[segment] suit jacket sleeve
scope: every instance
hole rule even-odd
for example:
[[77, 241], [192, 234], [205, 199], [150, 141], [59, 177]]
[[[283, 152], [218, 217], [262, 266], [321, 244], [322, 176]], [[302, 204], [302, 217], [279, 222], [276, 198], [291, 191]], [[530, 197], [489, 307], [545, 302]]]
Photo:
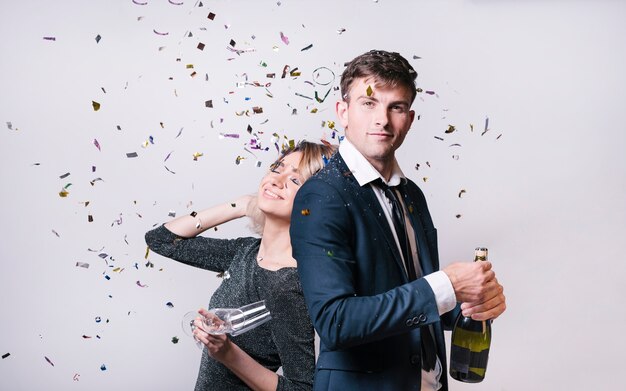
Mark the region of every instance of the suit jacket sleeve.
[[298, 270], [305, 295], [305, 299], [314, 325], [324, 345], [331, 350], [343, 349], [384, 339], [440, 320], [434, 295], [428, 283], [422, 278], [405, 284], [400, 269], [392, 257], [387, 243], [382, 235], [379, 223], [372, 218], [372, 209], [381, 206], [344, 199], [349, 192], [341, 192], [326, 182], [315, 177], [308, 180], [299, 191], [294, 204], [290, 231], [294, 257], [298, 263]]

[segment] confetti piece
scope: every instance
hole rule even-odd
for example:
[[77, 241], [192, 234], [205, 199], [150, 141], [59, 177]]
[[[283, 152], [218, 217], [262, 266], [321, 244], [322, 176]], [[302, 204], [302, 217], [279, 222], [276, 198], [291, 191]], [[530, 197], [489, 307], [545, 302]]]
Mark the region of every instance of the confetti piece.
[[123, 221], [122, 219], [122, 215], [120, 212], [119, 218], [115, 220], [111, 223], [111, 226], [115, 225], [113, 224], [121, 225]]
[[132, 0], [133, 3], [137, 5], [146, 5], [149, 3], [147, 2], [140, 2], [136, 0]]
[[215, 18], [216, 14], [212, 12], [210, 12], [207, 17], [208, 19], [213, 21]]
[[173, 344], [177, 344], [179, 342], [179, 338], [175, 336], [173, 337], [172, 337], [171, 341]]
[[366, 93], [369, 98], [372, 95], [373, 91], [371, 87], [371, 86], [368, 85], [367, 90], [366, 88]]
[[295, 95], [301, 97], [312, 100], [314, 99], [310, 97], [296, 92]]
[[160, 32], [155, 29], [153, 29], [153, 32], [158, 35], [163, 36], [165, 36], [169, 35], [169, 32]]
[[346, 30], [345, 28], [341, 28], [337, 30], [337, 32], [339, 35], [343, 34]]
[[136, 280], [136, 285], [143, 288], [146, 287], [148, 287], [148, 285], [144, 285], [138, 280], [137, 282]]
[[100, 42], [101, 38], [102, 37], [98, 34], [95, 38], [95, 40], [98, 44]]
[[168, 0], [168, 1], [170, 4], [179, 6], [184, 4], [184, 2], [175, 2], [171, 0]]
[[[204, 51], [205, 45], [205, 44], [200, 42], [199, 44], [198, 42], [197, 49], [198, 49], [202, 51], [203, 49]], [[195, 72], [194, 73], [195, 75]]]
[[323, 86], [328, 85], [335, 80], [335, 73], [330, 69], [326, 67], [319, 67], [313, 71], [313, 81], [318, 84]]
[[6, 122], [7, 127], [9, 130], [13, 130], [13, 126], [11, 122]]
[[462, 189], [458, 194], [458, 198], [461, 198], [463, 194], [467, 193], [466, 192], [466, 190]]
[[54, 233], [57, 237], [59, 237], [61, 236], [57, 233], [59, 232], [57, 232], [53, 229], [51, 230], [53, 234]]
[[52, 366], [54, 367], [54, 363], [46, 356], [44, 356], [45, 360]]
[[166, 166], [164, 166], [167, 171], [173, 174], [175, 174], [177, 173], [173, 171]]
[[308, 209], [303, 209], [302, 208], [301, 213], [303, 216], [307, 216], [310, 215], [310, 210]]
[[127, 158], [134, 158], [138, 157], [138, 154], [136, 152], [132, 152], [130, 153], [126, 153]]
[[101, 104], [95, 101], [92, 101], [92, 106], [94, 111], [98, 111], [100, 109], [101, 105]]
[[100, 151], [101, 151], [101, 147], [97, 139], [94, 139], [93, 143], [96, 148]]
[[169, 302], [168, 303], [167, 301], [166, 306], [170, 308], [174, 308], [174, 307], [173, 303]]
[[444, 139], [440, 137], [436, 136], [434, 136], [434, 138], [440, 140], [440, 141], [444, 141]]
[[88, 215], [88, 222], [93, 222], [94, 220], [92, 215]]
[[284, 36], [283, 32], [280, 32], [280, 36], [282, 41], [287, 45], [289, 45], [289, 39], [285, 34]]
[[45, 40], [52, 41], [56, 41], [56, 37], [48, 36], [44, 36], [43, 39]]
[[230, 46], [234, 48], [236, 45], [236, 41], [235, 41], [231, 39], [229, 43]]
[[447, 134], [452, 133], [456, 130], [456, 127], [452, 125], [449, 125], [447, 130], [445, 130], [446, 135]]
[[328, 251], [327, 252], [327, 256], [332, 257], [334, 253], [332, 253], [334, 252], [330, 250]]
[[2, 355], [2, 359], [5, 359], [10, 356], [10, 353], [6, 353]]
[[105, 364], [102, 364], [100, 368], [102, 372], [103, 371], [106, 371], [107, 369]]
[[79, 376], [80, 376], [77, 372], [75, 375], [74, 373], [73, 380], [75, 381], [79, 381]]
[[324, 96], [324, 98], [319, 98], [318, 93], [319, 92], [315, 91], [315, 98], [318, 103], [323, 103], [328, 96], [332, 88], [329, 88], [327, 92]]
[[313, 44], [311, 44], [301, 49], [301, 51], [305, 51], [311, 49], [313, 46]]
[[199, 152], [195, 152], [193, 155], [193, 160], [196, 161], [198, 160], [198, 158], [203, 156], [203, 153]]
[[172, 217], [172, 218], [176, 217], [176, 212], [172, 210], [171, 209], [168, 213], [168, 217]]
[[454, 216], [458, 219], [461, 218], [462, 215], [460, 214], [458, 214]]
[[81, 262], [77, 261], [76, 263], [76, 267], [78, 267], [85, 268], [85, 269], [89, 268], [89, 263]]
[[60, 176], [60, 179], [63, 179], [69, 176], [70, 175], [69, 171], [68, 173], [66, 173]]

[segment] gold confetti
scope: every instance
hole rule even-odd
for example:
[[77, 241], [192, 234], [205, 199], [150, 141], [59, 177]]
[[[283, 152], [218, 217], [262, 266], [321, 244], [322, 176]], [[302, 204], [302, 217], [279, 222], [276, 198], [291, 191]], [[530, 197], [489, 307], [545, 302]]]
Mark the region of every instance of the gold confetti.
[[303, 216], [307, 216], [310, 215], [310, 210], [308, 209], [302, 209], [301, 213]]
[[96, 111], [100, 110], [101, 104], [95, 101], [92, 101], [93, 110]]
[[366, 92], [367, 96], [369, 97], [373, 94], [373, 90], [372, 90], [371, 86], [368, 85]]

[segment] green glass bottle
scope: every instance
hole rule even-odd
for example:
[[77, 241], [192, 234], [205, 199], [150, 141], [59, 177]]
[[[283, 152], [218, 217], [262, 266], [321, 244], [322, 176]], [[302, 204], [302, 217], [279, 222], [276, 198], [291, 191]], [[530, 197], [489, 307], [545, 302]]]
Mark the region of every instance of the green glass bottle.
[[[487, 366], [488, 358], [492, 335], [491, 330], [491, 321], [478, 321], [474, 320], [470, 317], [464, 317], [460, 312], [454, 324], [451, 340], [450, 369], [451, 377], [461, 382], [474, 383], [480, 382], [484, 379]], [[487, 248], [478, 247], [475, 251], [475, 261], [486, 261], [488, 253]]]

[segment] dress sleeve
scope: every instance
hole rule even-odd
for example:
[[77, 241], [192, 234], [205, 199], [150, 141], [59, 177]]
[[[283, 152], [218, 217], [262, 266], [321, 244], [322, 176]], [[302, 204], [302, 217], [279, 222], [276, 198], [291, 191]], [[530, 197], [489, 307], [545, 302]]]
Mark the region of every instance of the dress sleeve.
[[145, 236], [145, 240], [149, 248], [156, 253], [168, 258], [175, 260], [188, 265], [212, 271], [219, 272], [226, 271], [236, 254], [244, 248], [249, 240], [256, 240], [252, 238], [222, 239], [209, 238], [200, 236], [189, 238], [181, 237], [171, 232], [163, 225], [147, 232]]
[[310, 320], [297, 274], [294, 269], [293, 273], [289, 273], [284, 280], [278, 283], [271, 299], [272, 331], [272, 336], [282, 364], [283, 376], [279, 375], [277, 391], [312, 390], [315, 367], [314, 331]]

